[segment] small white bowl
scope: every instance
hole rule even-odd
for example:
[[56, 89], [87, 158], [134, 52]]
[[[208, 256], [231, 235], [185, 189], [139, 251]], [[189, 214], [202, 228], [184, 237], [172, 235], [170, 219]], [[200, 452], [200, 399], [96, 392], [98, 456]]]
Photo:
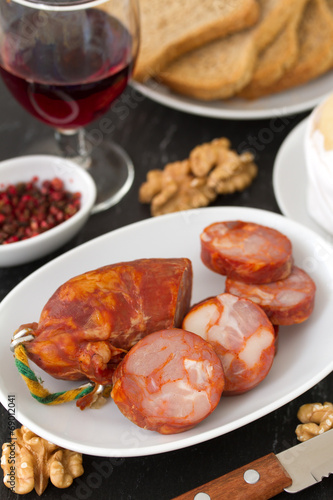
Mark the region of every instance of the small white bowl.
[[333, 131], [333, 120], [330, 119], [333, 115], [333, 94], [331, 94], [314, 109], [308, 119], [304, 140], [304, 145], [307, 174], [307, 191], [306, 195], [307, 211], [314, 221], [331, 234], [333, 234], [333, 150], [331, 145], [327, 145], [328, 139], [332, 145]]
[[37, 185], [46, 180], [50, 180], [56, 177], [60, 178], [64, 183], [64, 188], [69, 191], [81, 193], [81, 207], [72, 217], [56, 226], [36, 236], [20, 241], [0, 246], [0, 267], [8, 267], [30, 262], [44, 256], [60, 247], [73, 237], [84, 225], [90, 214], [96, 198], [96, 189], [95, 184], [90, 175], [82, 168], [72, 161], [60, 157], [49, 155], [28, 155], [0, 162], [0, 190], [9, 184], [31, 181], [34, 176], [38, 177]]

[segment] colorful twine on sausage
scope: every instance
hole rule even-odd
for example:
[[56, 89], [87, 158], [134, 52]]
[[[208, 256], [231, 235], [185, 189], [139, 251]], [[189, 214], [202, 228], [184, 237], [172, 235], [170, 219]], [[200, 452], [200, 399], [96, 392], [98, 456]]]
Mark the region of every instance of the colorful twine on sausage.
[[15, 363], [19, 372], [26, 384], [32, 396], [38, 401], [43, 404], [50, 405], [56, 405], [79, 399], [92, 392], [95, 388], [95, 384], [90, 383], [87, 385], [79, 387], [78, 388], [60, 392], [51, 393], [45, 388], [43, 386], [29, 365], [27, 353], [24, 345], [21, 343], [16, 346], [14, 351], [15, 357]]

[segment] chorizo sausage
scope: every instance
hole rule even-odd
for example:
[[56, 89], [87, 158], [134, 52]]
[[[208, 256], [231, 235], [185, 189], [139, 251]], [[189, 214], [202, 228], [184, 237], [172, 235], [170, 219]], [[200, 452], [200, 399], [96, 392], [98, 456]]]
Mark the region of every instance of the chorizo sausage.
[[29, 358], [41, 368], [54, 377], [69, 380], [89, 379], [99, 384], [110, 384], [115, 367], [126, 353], [136, 342], [149, 333], [161, 329], [181, 326], [181, 322], [190, 305], [192, 286], [192, 267], [190, 259], [180, 258], [172, 259], [142, 259], [110, 265], [76, 276], [59, 287], [43, 308], [38, 325], [34, 327], [34, 339], [25, 345]]
[[224, 376], [221, 362], [211, 346], [200, 337], [192, 333], [178, 329], [169, 329], [152, 333], [141, 340], [129, 351], [117, 368], [113, 377], [114, 384], [111, 396], [118, 407], [125, 416], [138, 426], [164, 434], [180, 433], [193, 427], [209, 415], [216, 407], [220, 399], [224, 386]]
[[290, 325], [303, 322], [310, 316], [313, 310], [315, 298], [316, 286], [310, 276], [303, 270], [294, 266], [290, 275], [285, 279], [266, 284], [249, 284], [229, 278], [226, 279], [225, 288], [226, 292], [239, 296], [248, 298], [262, 307], [273, 324], [280, 325]]
[[274, 329], [275, 339], [275, 355], [276, 355], [278, 350], [279, 334], [279, 325], [273, 325]]
[[182, 327], [199, 335], [211, 344], [221, 360], [225, 376], [225, 387], [223, 395], [232, 395], [244, 393], [258, 385], [267, 375], [272, 365], [274, 357], [276, 335], [272, 324], [262, 309], [251, 301], [231, 294], [224, 293], [203, 301], [193, 307], [185, 317]]
[[217, 273], [250, 283], [266, 283], [285, 278], [290, 274], [293, 260], [292, 255], [292, 246], [290, 241], [285, 235], [274, 229], [254, 223], [238, 221], [226, 221], [212, 224], [204, 229], [200, 236], [201, 246], [201, 260], [208, 268]]

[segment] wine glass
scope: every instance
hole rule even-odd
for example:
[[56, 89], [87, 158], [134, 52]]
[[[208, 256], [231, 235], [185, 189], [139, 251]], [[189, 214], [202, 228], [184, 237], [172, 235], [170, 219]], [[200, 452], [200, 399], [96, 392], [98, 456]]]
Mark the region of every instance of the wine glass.
[[[113, 127], [112, 120], [103, 116], [116, 98], [125, 90], [137, 56], [139, 41], [139, 17], [137, 0], [0, 0], [0, 73], [6, 86], [19, 103], [36, 118], [54, 128], [56, 140], [34, 145], [30, 153], [57, 153], [74, 160], [89, 171], [95, 181], [97, 189], [97, 199], [93, 213], [106, 209], [118, 202], [130, 188], [134, 177], [134, 167], [128, 155], [118, 146], [109, 140]], [[89, 133], [83, 128], [92, 122], [97, 126]]]

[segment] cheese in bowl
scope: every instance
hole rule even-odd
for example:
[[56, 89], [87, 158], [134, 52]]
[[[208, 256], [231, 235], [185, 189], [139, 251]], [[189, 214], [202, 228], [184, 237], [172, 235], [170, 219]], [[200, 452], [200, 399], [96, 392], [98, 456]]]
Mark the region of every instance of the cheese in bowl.
[[309, 214], [316, 223], [331, 234], [333, 234], [333, 93], [312, 111], [308, 121], [305, 136], [305, 151], [307, 174], [308, 178], [307, 187], [307, 209]]

